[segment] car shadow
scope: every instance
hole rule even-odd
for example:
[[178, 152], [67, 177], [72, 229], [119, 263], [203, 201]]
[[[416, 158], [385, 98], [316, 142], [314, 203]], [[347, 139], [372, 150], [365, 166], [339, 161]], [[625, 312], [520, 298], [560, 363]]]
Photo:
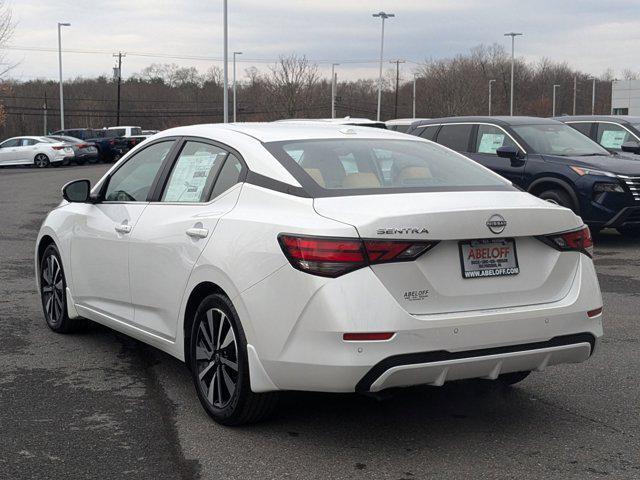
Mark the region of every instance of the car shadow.
[[621, 234], [614, 229], [606, 229], [593, 234], [594, 245], [596, 250], [596, 254], [600, 254], [603, 252], [598, 252], [598, 248], [601, 247], [613, 248], [636, 247], [640, 246], [640, 239], [628, 237]]

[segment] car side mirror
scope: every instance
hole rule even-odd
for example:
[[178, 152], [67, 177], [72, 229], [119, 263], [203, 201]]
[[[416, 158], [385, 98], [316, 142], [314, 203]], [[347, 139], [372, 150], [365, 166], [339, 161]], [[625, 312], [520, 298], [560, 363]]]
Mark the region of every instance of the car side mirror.
[[85, 203], [89, 201], [90, 197], [90, 181], [86, 179], [72, 181], [63, 186], [62, 191], [63, 197], [66, 201], [74, 203]]
[[623, 143], [621, 146], [621, 150], [625, 152], [635, 153], [636, 154], [640, 154], [640, 143], [635, 141], [630, 141]]
[[521, 157], [521, 153], [516, 147], [510, 146], [504, 146], [497, 148], [496, 153], [498, 157], [511, 159], [512, 160], [516, 160]]

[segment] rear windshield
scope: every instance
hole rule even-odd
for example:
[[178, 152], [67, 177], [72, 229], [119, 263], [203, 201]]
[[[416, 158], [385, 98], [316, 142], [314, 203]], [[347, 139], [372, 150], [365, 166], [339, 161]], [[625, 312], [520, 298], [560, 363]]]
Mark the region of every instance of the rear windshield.
[[513, 188], [509, 182], [467, 158], [433, 143], [410, 140], [370, 139], [322, 139], [318, 140], [301, 140], [265, 143], [265, 146], [313, 196], [327, 196], [366, 193], [394, 193], [404, 191], [508, 190]]

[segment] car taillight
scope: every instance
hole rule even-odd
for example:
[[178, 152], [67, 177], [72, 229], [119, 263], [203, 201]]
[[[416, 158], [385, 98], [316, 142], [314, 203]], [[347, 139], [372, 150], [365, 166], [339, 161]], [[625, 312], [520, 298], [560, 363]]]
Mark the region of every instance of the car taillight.
[[55, 150], [61, 150], [65, 148], [64, 146], [53, 146], [52, 148]]
[[416, 241], [384, 241], [343, 238], [296, 236], [282, 234], [278, 238], [283, 251], [293, 267], [299, 270], [316, 275], [334, 278], [347, 273], [369, 265], [382, 263], [414, 260], [434, 246], [438, 242]]
[[115, 141], [114, 139], [110, 139], [109, 141], [109, 145], [115, 145]]
[[80, 144], [76, 145], [78, 149], [79, 147], [80, 149], [89, 147], [89, 145], [87, 144]]
[[583, 253], [592, 258], [594, 251], [594, 245], [590, 230], [588, 226], [583, 226], [580, 229], [568, 232], [539, 237], [543, 242], [561, 251], [577, 251]]

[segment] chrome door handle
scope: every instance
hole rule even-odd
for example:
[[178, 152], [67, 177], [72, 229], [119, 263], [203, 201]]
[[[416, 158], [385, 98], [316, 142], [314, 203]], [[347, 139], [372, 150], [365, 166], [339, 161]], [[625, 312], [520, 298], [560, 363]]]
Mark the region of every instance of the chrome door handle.
[[116, 225], [115, 228], [116, 232], [123, 234], [127, 234], [131, 232], [132, 228], [130, 225], [124, 224], [120, 224], [122, 225]]
[[204, 238], [208, 236], [209, 230], [205, 228], [197, 228], [193, 227], [195, 228], [190, 228], [186, 230], [186, 234], [191, 237], [194, 238]]

